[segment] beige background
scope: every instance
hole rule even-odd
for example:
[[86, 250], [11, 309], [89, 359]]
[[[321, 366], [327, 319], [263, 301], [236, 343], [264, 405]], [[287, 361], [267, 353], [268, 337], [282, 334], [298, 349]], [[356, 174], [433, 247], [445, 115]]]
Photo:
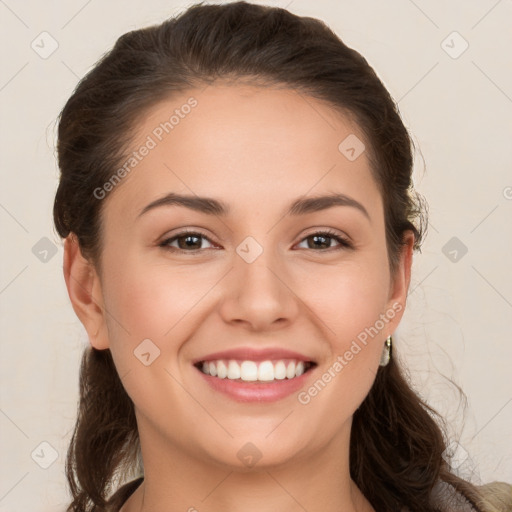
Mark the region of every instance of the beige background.
[[[416, 256], [407, 312], [396, 336], [397, 345], [421, 394], [448, 419], [457, 442], [453, 465], [461, 475], [478, 483], [496, 479], [512, 481], [512, 412], [511, 361], [512, 278], [510, 270], [512, 247], [512, 71], [509, 60], [512, 47], [512, 2], [505, 0], [456, 1], [432, 0], [353, 1], [343, 0], [283, 0], [268, 3], [325, 20], [346, 42], [367, 57], [398, 102], [405, 121], [421, 151], [418, 155], [414, 183], [430, 204], [430, 227], [422, 253]], [[76, 410], [79, 358], [87, 339], [69, 304], [62, 276], [62, 246], [52, 227], [51, 210], [58, 176], [54, 157], [55, 119], [79, 79], [125, 31], [161, 21], [189, 5], [169, 0], [64, 1], [0, 0], [0, 41], [4, 60], [0, 70], [1, 150], [0, 222], [2, 231], [2, 262], [0, 280], [1, 336], [1, 376], [0, 421], [1, 447], [0, 511], [62, 511], [68, 501], [63, 465]], [[458, 382], [468, 395], [468, 406], [464, 414], [456, 392], [447, 379]], [[59, 47], [46, 58], [52, 44]]]

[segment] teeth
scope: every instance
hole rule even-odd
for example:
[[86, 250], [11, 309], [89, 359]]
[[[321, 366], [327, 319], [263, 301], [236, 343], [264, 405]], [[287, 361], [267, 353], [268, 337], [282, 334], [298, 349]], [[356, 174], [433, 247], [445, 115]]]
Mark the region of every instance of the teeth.
[[258, 380], [258, 367], [256, 363], [252, 361], [244, 361], [240, 367], [240, 373], [242, 380], [247, 381], [254, 381]]
[[274, 378], [278, 380], [281, 380], [286, 378], [286, 367], [283, 361], [278, 361], [274, 367]]
[[290, 362], [287, 367], [286, 370], [286, 376], [289, 380], [290, 379], [295, 377], [295, 366], [296, 366], [294, 362]]
[[220, 360], [217, 361], [203, 362], [201, 366], [203, 373], [223, 379], [240, 380], [249, 382], [253, 381], [268, 382], [275, 380], [291, 379], [300, 376], [310, 367], [310, 363], [304, 363], [303, 361], [289, 360], [285, 360], [272, 361], [268, 360], [257, 363], [257, 362], [246, 360], [240, 363], [235, 360], [224, 361]]
[[273, 381], [274, 379], [274, 367], [271, 361], [264, 361], [262, 362], [261, 362], [258, 368], [258, 380], [261, 381]]
[[217, 364], [217, 377], [222, 379], [227, 377], [227, 368], [223, 361], [218, 361]]
[[[236, 361], [229, 361], [228, 365], [227, 374], [227, 378], [230, 379], [235, 380], [241, 378], [241, 368]], [[211, 363], [209, 364], [213, 364], [215, 363]]]

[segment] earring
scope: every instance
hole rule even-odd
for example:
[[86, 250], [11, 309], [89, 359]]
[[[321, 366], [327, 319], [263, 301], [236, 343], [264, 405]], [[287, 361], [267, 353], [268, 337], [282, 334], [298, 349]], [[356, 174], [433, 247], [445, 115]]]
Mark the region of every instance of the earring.
[[391, 357], [392, 343], [392, 339], [391, 335], [385, 340], [383, 352], [382, 353], [380, 362], [380, 366], [386, 366], [389, 362]]

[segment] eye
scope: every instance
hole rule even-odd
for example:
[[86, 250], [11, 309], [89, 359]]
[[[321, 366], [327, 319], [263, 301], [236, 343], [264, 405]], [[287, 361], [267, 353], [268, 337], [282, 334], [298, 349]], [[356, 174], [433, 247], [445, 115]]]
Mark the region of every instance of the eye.
[[[158, 246], [175, 251], [190, 252], [198, 251], [203, 249], [201, 241], [206, 239], [209, 243], [213, 243], [206, 236], [198, 232], [190, 231], [184, 231], [172, 237], [164, 240]], [[177, 241], [177, 247], [173, 244]]]
[[[208, 243], [213, 244], [209, 238], [199, 232], [191, 231], [184, 231], [162, 241], [158, 246], [173, 251], [177, 251], [193, 253], [201, 251], [205, 249], [202, 245], [202, 240], [206, 240]], [[327, 230], [311, 233], [300, 242], [312, 240], [311, 244], [308, 243], [306, 249], [328, 249], [339, 250], [345, 248], [353, 248], [352, 244], [349, 240], [333, 231]], [[338, 247], [331, 247], [332, 240], [338, 243]], [[177, 243], [177, 246], [172, 244]]]
[[[342, 236], [334, 232], [329, 230], [317, 232], [311, 234], [304, 238], [301, 242], [305, 241], [312, 240], [312, 244], [308, 244], [308, 249], [312, 248], [329, 249], [339, 250], [345, 248], [353, 248], [352, 244], [349, 240]], [[331, 242], [333, 240], [339, 244], [339, 247], [331, 248]], [[319, 251], [322, 252], [327, 252], [325, 251]]]

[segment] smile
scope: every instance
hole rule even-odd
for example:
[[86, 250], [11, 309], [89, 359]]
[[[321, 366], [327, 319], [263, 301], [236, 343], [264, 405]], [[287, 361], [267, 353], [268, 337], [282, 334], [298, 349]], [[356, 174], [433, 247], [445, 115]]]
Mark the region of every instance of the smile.
[[204, 374], [221, 379], [225, 379], [246, 382], [270, 382], [277, 380], [293, 379], [299, 377], [313, 367], [314, 363], [306, 361], [290, 359], [282, 359], [280, 360], [270, 360], [258, 361], [246, 360], [242, 361], [236, 360], [221, 360], [201, 361], [196, 365]]

